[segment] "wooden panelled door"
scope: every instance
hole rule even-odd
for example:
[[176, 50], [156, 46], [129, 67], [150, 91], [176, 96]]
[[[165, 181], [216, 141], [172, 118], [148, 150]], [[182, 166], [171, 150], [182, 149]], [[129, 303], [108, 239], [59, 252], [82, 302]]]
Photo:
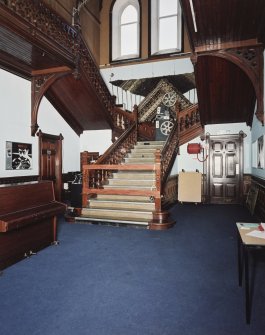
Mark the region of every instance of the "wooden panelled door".
[[57, 201], [61, 201], [62, 179], [62, 144], [63, 136], [60, 134], [59, 136], [42, 133], [40, 129], [37, 135], [39, 136], [39, 180], [52, 180], [54, 184], [55, 197]]
[[244, 133], [242, 132], [236, 135], [223, 135], [209, 136], [207, 140], [209, 148], [209, 155], [206, 164], [206, 190], [207, 202], [212, 203], [226, 204], [229, 203], [233, 204], [242, 202], [243, 178], [243, 141]]

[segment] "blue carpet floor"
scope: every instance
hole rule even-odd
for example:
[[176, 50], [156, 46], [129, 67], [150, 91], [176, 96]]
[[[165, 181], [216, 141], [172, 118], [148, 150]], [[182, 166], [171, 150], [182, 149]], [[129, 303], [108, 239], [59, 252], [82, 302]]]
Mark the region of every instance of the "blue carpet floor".
[[238, 287], [237, 266], [236, 220], [249, 222], [250, 218], [246, 209], [236, 205], [210, 205], [178, 204], [171, 210], [178, 223], [168, 231], [150, 231], [142, 229], [83, 224], [69, 224], [61, 220], [59, 226], [59, 235], [60, 245], [48, 247], [37, 254], [6, 269], [0, 280], [0, 335], [208, 335], [232, 335], [265, 334], [265, 264], [260, 261], [256, 265], [251, 325], [245, 324], [244, 293], [243, 289]]

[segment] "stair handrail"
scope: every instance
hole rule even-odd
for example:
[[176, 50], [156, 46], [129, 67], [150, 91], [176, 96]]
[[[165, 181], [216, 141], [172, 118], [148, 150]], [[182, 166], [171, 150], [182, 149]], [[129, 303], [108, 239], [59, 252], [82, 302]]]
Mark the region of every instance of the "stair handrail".
[[178, 122], [176, 121], [167, 139], [166, 143], [165, 143], [161, 152], [161, 191], [163, 192], [164, 187], [166, 183], [166, 181], [170, 173], [176, 158], [178, 152], [179, 146], [179, 135]]
[[80, 38], [73, 51], [76, 56], [76, 68], [75, 70], [77, 78], [80, 74], [79, 65], [84, 72], [87, 79], [91, 84], [91, 87], [99, 98], [106, 112], [106, 116], [109, 121], [113, 127], [115, 127], [115, 123], [112, 115], [115, 107], [115, 103], [116, 97], [111, 94], [104, 80], [101, 75], [99, 68], [90, 50], [83, 37], [80, 32]]
[[137, 110], [137, 106], [135, 105], [132, 112], [123, 109], [116, 105], [115, 105], [111, 112], [111, 116], [113, 121], [114, 128], [114, 132], [117, 131], [122, 131], [122, 132], [128, 128], [133, 122], [137, 122], [138, 117], [137, 114], [138, 114]]
[[102, 164], [120, 164], [130, 149], [136, 144], [137, 140], [137, 123], [135, 122], [126, 130], [123, 133], [105, 152], [95, 163], [95, 165]]
[[199, 113], [198, 104], [194, 104], [190, 106], [189, 107], [182, 110], [178, 113], [178, 119], [179, 131], [180, 133], [189, 128], [199, 123], [200, 123], [200, 117]]

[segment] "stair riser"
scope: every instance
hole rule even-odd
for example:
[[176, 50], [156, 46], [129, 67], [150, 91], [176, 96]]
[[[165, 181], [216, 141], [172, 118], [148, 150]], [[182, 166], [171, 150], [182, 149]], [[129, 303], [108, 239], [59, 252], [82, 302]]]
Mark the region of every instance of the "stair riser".
[[117, 179], [111, 179], [107, 182], [110, 182], [106, 185], [111, 186], [111, 185], [116, 186], [129, 187], [136, 186], [138, 187], [143, 186], [151, 187], [154, 186], [155, 188], [155, 181], [153, 180], [135, 180]]
[[146, 158], [154, 158], [154, 153], [137, 153], [139, 152], [135, 153], [128, 154], [128, 158], [139, 158], [137, 159]]
[[143, 153], [144, 155], [144, 153], [149, 154], [154, 154], [158, 148], [135, 148], [133, 149], [132, 149], [130, 153], [132, 154], [136, 153], [134, 154], [139, 154]]
[[155, 149], [159, 148], [159, 149], [163, 148], [163, 145], [156, 144], [150, 145], [139, 145], [139, 144], [135, 146], [134, 149]]
[[97, 195], [97, 199], [102, 200], [120, 201], [137, 202], [142, 202], [151, 203], [150, 198], [145, 196], [135, 196], [117, 195]]
[[136, 212], [132, 211], [130, 212], [114, 211], [105, 211], [99, 210], [99, 211], [91, 209], [83, 209], [82, 212], [82, 217], [91, 217], [98, 218], [107, 219], [136, 220], [151, 220], [153, 216], [152, 217], [152, 213], [148, 213]]
[[137, 158], [125, 158], [125, 163], [140, 164], [149, 163], [153, 163], [155, 162], [155, 158], [154, 157], [152, 158], [139, 158], [141, 159]]
[[114, 173], [113, 175], [113, 179], [122, 179], [139, 180], [154, 180], [155, 178], [155, 174], [152, 174], [154, 173], [148, 175], [148, 174], [143, 175], [135, 173]]
[[95, 201], [91, 202], [90, 200], [89, 207], [89, 208], [94, 209], [114, 209], [119, 210], [119, 209], [123, 210], [146, 211], [151, 211], [151, 212], [155, 210], [155, 206], [153, 203], [145, 204], [147, 203], [140, 204], [136, 204], [132, 202], [130, 203], [114, 203], [116, 202], [111, 203], [107, 202]]
[[152, 185], [153, 186], [142, 186], [144, 185], [139, 186], [131, 185], [133, 186], [129, 185], [126, 186], [122, 185], [104, 185], [104, 189], [108, 189], [108, 190], [113, 188], [113, 189], [130, 190], [156, 190], [156, 187]]
[[164, 145], [165, 141], [140, 141], [142, 142], [137, 142], [136, 146], [137, 144], [137, 146], [141, 146], [156, 145]]

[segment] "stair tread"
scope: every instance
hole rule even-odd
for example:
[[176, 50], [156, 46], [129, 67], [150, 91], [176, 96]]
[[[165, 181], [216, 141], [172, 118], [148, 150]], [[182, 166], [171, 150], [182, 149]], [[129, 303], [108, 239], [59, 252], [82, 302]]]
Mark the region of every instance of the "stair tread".
[[145, 201], [141, 202], [129, 201], [124, 201], [118, 200], [120, 201], [108, 200], [103, 200], [95, 198], [96, 199], [90, 199], [90, 202], [99, 202], [114, 203], [120, 203], [125, 204], [129, 203], [128, 204], [132, 203], [138, 205], [143, 204], [147, 205], [145, 204], [153, 204], [155, 203], [148, 201], [150, 202]]
[[93, 217], [105, 219], [130, 220], [140, 220], [142, 221], [147, 220], [151, 220], [153, 216], [153, 211], [140, 211], [116, 209], [95, 209], [83, 208], [81, 212], [81, 217]]
[[155, 174], [153, 173], [154, 174], [146, 175], [129, 174], [117, 174], [113, 175], [113, 179], [126, 180], [154, 180], [155, 178]]
[[[115, 188], [126, 189], [134, 189], [138, 190], [145, 189], [156, 189], [156, 186], [145, 186], [137, 185], [137, 187], [128, 185], [104, 185], [105, 190], [106, 189], [113, 188], [117, 189]], [[123, 186], [125, 187], [122, 187]]]
[[[134, 179], [118, 178], [115, 178], [107, 180], [110, 182], [119, 183], [119, 182], [124, 183], [129, 183], [127, 182], [136, 183], [150, 183], [156, 180], [154, 179]], [[108, 186], [110, 184], [109, 182]]]
[[83, 211], [88, 213], [93, 211], [98, 212], [96, 211], [103, 212], [118, 212], [120, 214], [125, 214], [133, 212], [135, 214], [143, 214], [152, 213], [152, 211], [148, 210], [141, 210], [121, 209], [114, 209], [110, 208], [106, 209], [102, 208], [91, 208], [83, 207], [82, 209], [82, 213], [80, 214], [83, 214]]
[[118, 223], [122, 223], [134, 225], [148, 225], [148, 222], [146, 220], [142, 221], [128, 220], [122, 220], [112, 219], [104, 220], [97, 218], [81, 217], [77, 217], [76, 216], [75, 221], [87, 221], [91, 220], [92, 221], [103, 222]]
[[136, 200], [139, 201], [146, 203], [150, 203], [150, 197], [148, 196], [137, 196], [119, 195], [102, 195], [98, 194], [97, 197], [97, 199], [115, 199], [119, 201], [121, 200], [119, 199], [126, 199], [126, 202], [135, 202]]
[[104, 209], [109, 210], [109, 209], [113, 210], [132, 211], [145, 211], [143, 212], [150, 211], [154, 211], [155, 209], [155, 203], [149, 202], [135, 202], [129, 201], [131, 202], [125, 201], [112, 201], [100, 200], [94, 199], [96, 200], [90, 200], [86, 208], [87, 209]]

